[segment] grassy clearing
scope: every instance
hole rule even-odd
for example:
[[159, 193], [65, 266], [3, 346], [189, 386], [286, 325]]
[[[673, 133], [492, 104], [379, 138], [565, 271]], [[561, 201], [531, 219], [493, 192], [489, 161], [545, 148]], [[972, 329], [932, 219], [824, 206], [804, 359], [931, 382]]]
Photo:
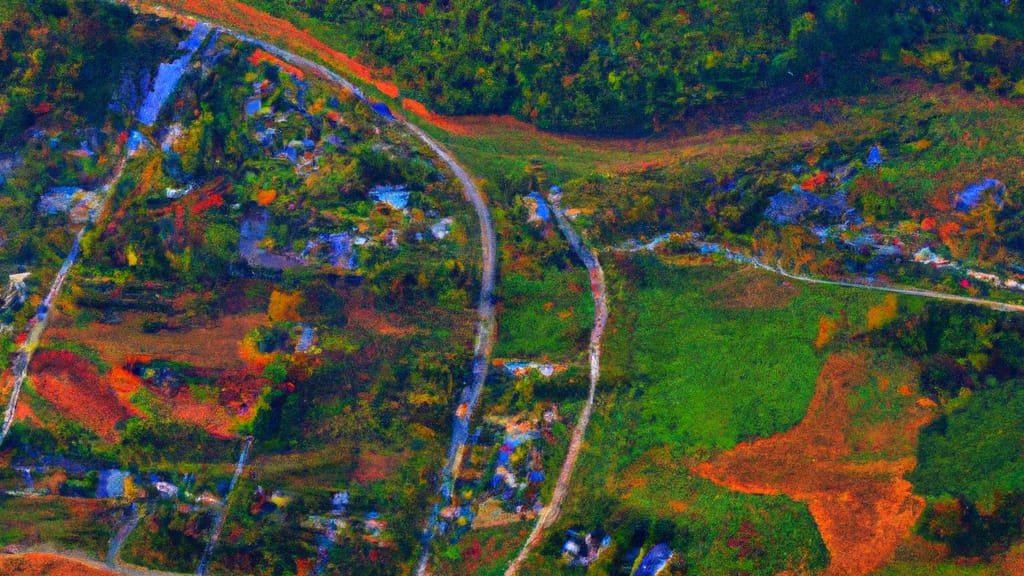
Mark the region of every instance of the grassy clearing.
[[813, 346], [821, 316], [847, 316], [853, 325], [863, 325], [868, 309], [883, 299], [875, 294], [822, 287], [776, 287], [777, 279], [746, 278], [751, 286], [781, 296], [767, 308], [749, 305], [767, 300], [730, 282], [739, 271], [734, 265], [671, 268], [649, 255], [630, 260], [604, 259], [609, 278], [613, 313], [606, 341], [599, 401], [563, 519], [551, 532], [529, 567], [529, 574], [568, 573], [556, 560], [566, 527], [603, 525], [615, 542], [602, 563], [611, 567], [643, 539], [670, 542], [689, 571], [702, 574], [773, 574], [784, 570], [813, 571], [828, 565], [828, 554], [807, 507], [784, 496], [762, 496], [735, 493], [689, 473], [690, 467], [717, 451], [730, 448], [742, 439], [770, 435], [790, 428], [804, 416], [826, 354]]
[[593, 302], [589, 292], [589, 276], [584, 268], [576, 266], [566, 270], [545, 268], [539, 278], [533, 279], [514, 272], [503, 275], [498, 289], [503, 301], [500, 318], [500, 334], [494, 352], [495, 357], [533, 358], [565, 358], [583, 350], [593, 321]]
[[805, 414], [824, 358], [813, 346], [821, 316], [838, 317], [843, 311], [855, 322], [882, 298], [871, 293], [806, 286], [783, 308], [732, 309], [714, 291], [735, 267], [669, 268], [652, 259], [642, 260], [643, 278], [623, 301], [625, 322], [609, 333], [605, 363], [611, 365], [609, 373], [632, 383], [636, 396], [634, 417], [639, 425], [632, 436], [639, 452], [668, 441], [692, 447], [727, 449], [746, 438], [765, 436], [790, 428]]
[[100, 558], [105, 557], [109, 540], [113, 536], [112, 521], [106, 502], [82, 500], [62, 499], [51, 497], [33, 498], [1, 497], [0, 505], [0, 546], [16, 543], [31, 545], [43, 542], [52, 543], [60, 547], [74, 548]]

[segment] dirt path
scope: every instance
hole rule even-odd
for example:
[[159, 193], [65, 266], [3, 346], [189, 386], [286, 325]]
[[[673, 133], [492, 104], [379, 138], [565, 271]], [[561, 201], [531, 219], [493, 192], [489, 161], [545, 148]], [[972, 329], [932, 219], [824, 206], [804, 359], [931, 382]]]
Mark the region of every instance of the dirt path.
[[[754, 257], [734, 251], [715, 243], [694, 241], [692, 244], [733, 261], [750, 265], [795, 281], [814, 284], [870, 290], [942, 300], [956, 303], [977, 305], [1005, 312], [1024, 313], [1024, 305], [1003, 302], [987, 299], [943, 293], [929, 290], [843, 281], [835, 281], [795, 274], [785, 271], [779, 266], [771, 266]], [[659, 245], [673, 238], [674, 234], [665, 234], [645, 244], [636, 243], [629, 247], [612, 249], [616, 251], [633, 252], [652, 251]]]
[[916, 466], [915, 454], [917, 430], [933, 416], [929, 410], [913, 403], [903, 409], [894, 423], [873, 423], [855, 433], [871, 433], [874, 426], [891, 438], [882, 452], [855, 453], [851, 446], [851, 414], [849, 396], [857, 388], [871, 382], [871, 376], [886, 382], [885, 377], [860, 356], [848, 353], [832, 355], [821, 370], [815, 394], [802, 421], [789, 431], [739, 445], [733, 449], [695, 467], [694, 472], [732, 490], [748, 493], [772, 495], [785, 494], [796, 500], [806, 502], [832, 558], [825, 574], [837, 576], [857, 576], [870, 573], [891, 559], [898, 545], [909, 533], [925, 506], [924, 499], [912, 493], [912, 485], [902, 477]]
[[559, 227], [565, 235], [573, 249], [589, 270], [595, 309], [594, 325], [591, 333], [589, 350], [590, 384], [587, 401], [574, 428], [569, 447], [549, 505], [543, 509], [534, 527], [520, 551], [510, 564], [505, 573], [506, 576], [514, 576], [531, 551], [540, 541], [545, 530], [558, 520], [563, 502], [568, 493], [571, 479], [591, 415], [600, 373], [601, 340], [608, 317], [608, 311], [603, 270], [594, 252], [585, 246], [561, 210], [560, 195], [551, 195], [551, 202]]

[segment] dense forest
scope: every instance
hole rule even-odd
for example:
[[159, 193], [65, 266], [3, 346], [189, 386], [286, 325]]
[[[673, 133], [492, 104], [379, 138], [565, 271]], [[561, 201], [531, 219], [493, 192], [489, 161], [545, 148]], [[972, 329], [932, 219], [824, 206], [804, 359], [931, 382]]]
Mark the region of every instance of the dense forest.
[[695, 0], [654, 1], [650, 0], [537, 0], [496, 4], [480, 0], [381, 3], [375, 0], [249, 0], [253, 4], [280, 12], [290, 6], [314, 17], [339, 24], [345, 36], [360, 43], [359, 53], [374, 58], [378, 66], [392, 68], [403, 89], [447, 114], [510, 113], [548, 129], [633, 132], [657, 129], [707, 103], [725, 102], [773, 88], [850, 92], [863, 89], [880, 76], [911, 71], [1003, 94], [1020, 93], [1020, 33], [1022, 20], [1019, 1], [911, 0], [772, 0], [760, 3]]

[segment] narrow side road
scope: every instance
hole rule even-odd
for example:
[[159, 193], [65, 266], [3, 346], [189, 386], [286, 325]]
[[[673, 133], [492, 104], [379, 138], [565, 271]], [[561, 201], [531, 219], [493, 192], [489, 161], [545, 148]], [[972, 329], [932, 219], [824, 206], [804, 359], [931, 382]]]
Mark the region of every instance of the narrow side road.
[[127, 518], [125, 522], [119, 526], [114, 536], [111, 541], [105, 563], [110, 569], [117, 569], [120, 564], [120, 553], [123, 546], [128, 537], [135, 529], [138, 525], [144, 514], [145, 508], [145, 504], [140, 508], [137, 502], [132, 502], [126, 512]]
[[994, 300], [944, 293], [921, 289], [896, 287], [844, 281], [835, 281], [794, 274], [786, 271], [779, 266], [771, 266], [753, 257], [736, 252], [719, 246], [717, 252], [730, 260], [751, 265], [761, 269], [795, 281], [807, 283], [870, 290], [921, 297], [958, 303], [975, 305], [989, 308], [999, 311], [1014, 313], [1024, 313], [1024, 305], [1002, 302]]
[[608, 320], [608, 311], [606, 291], [603, 270], [595, 253], [584, 244], [562, 211], [560, 204], [561, 194], [553, 194], [550, 199], [559, 226], [574, 250], [589, 270], [595, 309], [595, 317], [589, 345], [590, 382], [587, 401], [574, 428], [567, 454], [549, 504], [541, 513], [534, 527], [520, 551], [510, 564], [505, 573], [506, 576], [514, 576], [533, 549], [540, 541], [545, 530], [557, 521], [560, 515], [562, 504], [567, 494], [574, 469], [591, 415], [600, 373], [601, 340]]
[[[71, 250], [65, 259], [35, 317], [35, 324], [30, 327], [26, 339], [17, 352], [12, 369], [14, 381], [12, 389], [4, 415], [3, 425], [0, 431], [0, 445], [2, 445], [12, 426], [21, 392], [32, 357], [47, 326], [52, 305], [56, 302], [69, 273], [80, 254], [80, 245], [84, 236], [91, 226], [91, 220], [83, 225], [74, 239]], [[102, 202], [96, 213], [102, 214], [106, 209], [113, 191], [122, 176], [126, 164], [127, 156], [122, 156], [108, 180], [101, 190]]]
[[248, 436], [244, 443], [222, 507], [216, 513], [209, 540], [197, 567], [196, 576], [206, 576], [209, 562], [215, 549], [220, 536], [226, 514], [238, 479], [244, 470], [253, 442], [253, 436]]

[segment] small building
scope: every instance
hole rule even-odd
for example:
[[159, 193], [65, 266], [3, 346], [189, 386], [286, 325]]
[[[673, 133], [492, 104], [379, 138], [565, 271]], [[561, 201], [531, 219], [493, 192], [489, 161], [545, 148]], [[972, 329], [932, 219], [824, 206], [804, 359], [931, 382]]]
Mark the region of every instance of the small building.
[[410, 194], [405, 185], [394, 186], [386, 185], [381, 185], [373, 187], [369, 192], [369, 196], [375, 201], [379, 203], [385, 203], [398, 210], [404, 210], [408, 205]]
[[656, 576], [664, 571], [674, 554], [667, 544], [661, 543], [654, 546], [642, 559], [633, 576]]
[[158, 481], [153, 484], [162, 498], [176, 498], [180, 489], [173, 484], [163, 481]]

